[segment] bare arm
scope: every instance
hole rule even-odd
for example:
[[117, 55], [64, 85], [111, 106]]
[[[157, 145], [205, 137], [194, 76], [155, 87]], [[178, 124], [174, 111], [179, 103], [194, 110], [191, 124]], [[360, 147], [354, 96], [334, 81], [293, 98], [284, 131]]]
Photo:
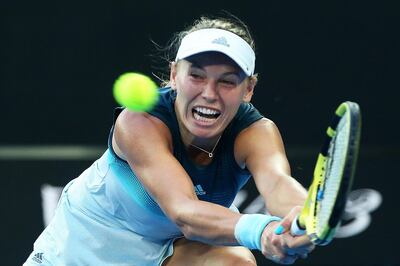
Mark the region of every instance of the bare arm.
[[290, 167], [285, 152], [281, 136], [277, 128], [273, 122], [267, 119], [263, 119], [258, 121], [240, 134], [235, 145], [235, 153], [237, 157], [237, 161], [243, 161], [252, 174], [258, 190], [265, 200], [268, 211], [272, 214], [278, 216], [283, 217], [288, 214], [293, 207], [298, 206], [302, 206], [306, 197], [306, 190], [291, 176]]
[[[284, 149], [283, 143], [281, 137], [277, 128], [273, 122], [267, 119], [262, 119], [240, 133], [235, 143], [235, 153], [236, 159], [239, 164], [246, 165], [252, 174], [260, 194], [264, 197], [267, 209], [273, 215], [285, 218], [280, 223], [281, 227], [285, 222], [285, 229], [289, 225], [299, 212], [306, 198], [307, 194], [306, 190], [291, 176], [289, 164]], [[275, 233], [276, 225], [266, 226], [261, 237], [261, 251], [266, 257], [283, 264], [291, 264], [299, 257], [306, 257], [308, 253], [312, 251], [314, 246], [306, 235], [294, 237], [287, 232], [281, 235]]]
[[144, 186], [160, 206], [167, 216], [178, 225], [187, 239], [196, 240], [210, 244], [227, 245], [238, 245], [234, 235], [235, 226], [241, 215], [219, 205], [199, 200], [195, 194], [192, 181], [183, 168], [173, 155], [171, 145], [171, 137], [169, 131], [161, 121], [147, 114], [134, 113], [124, 110], [117, 120], [114, 137], [114, 145], [128, 162]]

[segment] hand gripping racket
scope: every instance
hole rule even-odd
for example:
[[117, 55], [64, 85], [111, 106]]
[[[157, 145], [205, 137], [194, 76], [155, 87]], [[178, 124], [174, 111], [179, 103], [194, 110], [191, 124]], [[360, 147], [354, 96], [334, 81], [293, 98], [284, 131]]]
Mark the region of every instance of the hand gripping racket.
[[318, 157], [311, 186], [309, 187], [307, 199], [299, 216], [292, 222], [291, 235], [300, 235], [306, 233], [314, 244], [319, 245], [326, 245], [330, 243], [334, 237], [336, 229], [339, 226], [341, 219], [352, 184], [357, 161], [361, 130], [361, 117], [359, 107], [357, 103], [347, 101], [341, 104], [337, 109], [334, 117], [326, 133], [326, 138]]

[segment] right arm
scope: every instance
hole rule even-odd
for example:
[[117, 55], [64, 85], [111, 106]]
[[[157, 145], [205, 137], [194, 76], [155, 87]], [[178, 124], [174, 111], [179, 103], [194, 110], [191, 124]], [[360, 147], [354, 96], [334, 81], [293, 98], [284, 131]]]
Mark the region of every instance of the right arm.
[[[292, 263], [295, 259], [284, 254], [286, 240], [273, 233], [279, 223], [270, 220], [270, 216], [259, 214], [242, 215], [222, 206], [208, 202], [199, 200], [196, 195], [191, 179], [172, 153], [172, 142], [169, 130], [164, 123], [152, 116], [144, 113], [134, 113], [124, 109], [117, 119], [114, 131], [113, 148], [118, 151], [120, 156], [126, 159], [143, 185], [159, 205], [164, 212], [180, 229], [186, 239], [198, 241], [213, 245], [242, 245], [251, 249], [258, 248], [267, 258], [274, 259], [278, 255], [281, 262]], [[263, 232], [273, 237], [266, 239], [265, 243], [261, 244], [261, 236]], [[267, 251], [264, 247], [269, 247]]]
[[118, 154], [125, 158], [143, 185], [159, 205], [164, 212], [173, 222], [177, 224], [186, 238], [216, 245], [239, 245], [234, 235], [235, 227], [241, 215], [219, 205], [199, 200], [195, 193], [192, 181], [182, 166], [173, 155], [171, 135], [167, 127], [158, 119], [146, 113], [135, 113], [125, 110], [119, 115], [115, 125], [113, 145]]

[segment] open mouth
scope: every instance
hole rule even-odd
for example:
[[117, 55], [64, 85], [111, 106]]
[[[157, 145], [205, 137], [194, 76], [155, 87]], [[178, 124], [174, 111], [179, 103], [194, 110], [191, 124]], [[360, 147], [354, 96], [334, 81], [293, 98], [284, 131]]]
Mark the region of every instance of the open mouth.
[[196, 120], [200, 121], [209, 122], [216, 120], [221, 114], [221, 112], [217, 110], [209, 108], [203, 107], [196, 107], [192, 109], [193, 115], [195, 119]]

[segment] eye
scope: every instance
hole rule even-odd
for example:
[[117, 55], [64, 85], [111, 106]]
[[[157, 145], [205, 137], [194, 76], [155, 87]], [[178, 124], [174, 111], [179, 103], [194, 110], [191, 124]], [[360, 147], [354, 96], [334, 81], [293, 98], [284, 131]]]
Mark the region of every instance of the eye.
[[195, 73], [190, 73], [190, 76], [196, 79], [198, 78], [202, 78], [201, 77], [199, 74]]
[[228, 85], [236, 85], [236, 82], [229, 80], [221, 80], [221, 83]]
[[240, 83], [237, 77], [233, 76], [228, 76], [230, 77], [224, 77], [220, 79], [220, 83], [224, 84], [222, 85], [231, 86], [236, 86]]
[[205, 79], [205, 75], [200, 71], [196, 70], [191, 70], [189, 73], [189, 75], [192, 79], [197, 80], [201, 80]]

